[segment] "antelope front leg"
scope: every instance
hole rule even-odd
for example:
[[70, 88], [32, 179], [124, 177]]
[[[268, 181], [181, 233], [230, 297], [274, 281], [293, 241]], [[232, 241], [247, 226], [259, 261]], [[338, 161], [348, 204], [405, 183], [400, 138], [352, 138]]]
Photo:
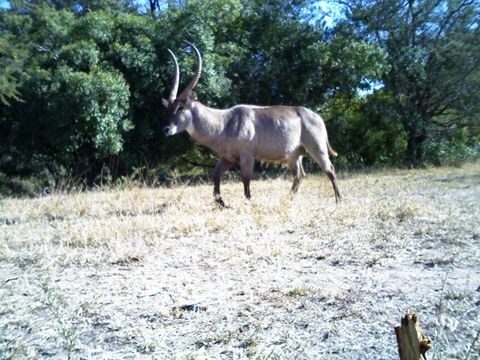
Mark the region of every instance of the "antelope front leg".
[[214, 187], [214, 193], [215, 201], [220, 205], [225, 208], [225, 204], [223, 200], [220, 195], [220, 185], [223, 174], [235, 164], [231, 162], [224, 158], [220, 158], [215, 167], [213, 175]]

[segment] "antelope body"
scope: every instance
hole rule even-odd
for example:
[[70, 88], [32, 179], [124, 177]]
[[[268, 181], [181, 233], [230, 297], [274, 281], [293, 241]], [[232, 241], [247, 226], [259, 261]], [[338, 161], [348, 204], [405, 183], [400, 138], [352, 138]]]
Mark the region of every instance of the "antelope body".
[[197, 57], [197, 66], [194, 78], [183, 92], [178, 97], [179, 69], [175, 55], [169, 50], [173, 58], [176, 68], [172, 90], [168, 100], [163, 99], [163, 104], [170, 112], [170, 123], [164, 130], [169, 137], [185, 130], [198, 143], [212, 150], [220, 157], [213, 174], [215, 198], [221, 205], [225, 205], [220, 195], [220, 184], [223, 174], [235, 164], [240, 164], [240, 172], [244, 187], [245, 197], [251, 198], [250, 183], [253, 173], [255, 159], [270, 162], [286, 162], [294, 176], [294, 180], [291, 191], [296, 192], [305, 174], [302, 164], [302, 156], [308, 153], [321, 167], [331, 180], [337, 202], [341, 199], [334, 168], [330, 161], [328, 153], [337, 156], [329, 144], [325, 125], [321, 117], [305, 107], [239, 105], [223, 110], [210, 108], [197, 101], [194, 89], [200, 77], [202, 62], [200, 51], [191, 43]]

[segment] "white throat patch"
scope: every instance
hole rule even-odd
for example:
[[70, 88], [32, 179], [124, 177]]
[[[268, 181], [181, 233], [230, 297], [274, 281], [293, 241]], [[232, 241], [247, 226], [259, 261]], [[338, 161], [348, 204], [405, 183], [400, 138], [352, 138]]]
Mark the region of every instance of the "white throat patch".
[[166, 135], [171, 136], [172, 136], [176, 134], [177, 132], [177, 126], [173, 125], [174, 126], [170, 126], [169, 129], [168, 134]]
[[186, 130], [189, 135], [192, 135], [194, 133], [195, 129], [193, 122], [193, 118], [189, 123], [185, 130]]

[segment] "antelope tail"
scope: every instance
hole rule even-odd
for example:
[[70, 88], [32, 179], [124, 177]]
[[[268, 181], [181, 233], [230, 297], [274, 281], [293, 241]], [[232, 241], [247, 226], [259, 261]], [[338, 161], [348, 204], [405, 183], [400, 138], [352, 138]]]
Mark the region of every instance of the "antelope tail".
[[327, 139], [327, 145], [329, 153], [333, 156], [336, 157], [338, 156], [338, 154], [330, 145]]

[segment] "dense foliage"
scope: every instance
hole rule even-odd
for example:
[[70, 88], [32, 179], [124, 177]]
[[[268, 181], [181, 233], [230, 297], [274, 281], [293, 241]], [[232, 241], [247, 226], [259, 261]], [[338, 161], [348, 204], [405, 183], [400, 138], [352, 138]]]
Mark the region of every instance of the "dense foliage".
[[[199, 165], [208, 166], [212, 163], [211, 154], [193, 144], [186, 135], [167, 140], [160, 132], [167, 118], [159, 100], [168, 94], [173, 66], [166, 48], [174, 49], [179, 59], [183, 85], [189, 80], [194, 68], [194, 60], [183, 40], [193, 41], [204, 55], [204, 68], [198, 90], [201, 101], [212, 106], [225, 107], [240, 103], [304, 105], [321, 113], [326, 120], [331, 143], [341, 155], [337, 162], [340, 166], [413, 165], [451, 163], [478, 157], [480, 149], [480, 51], [479, 6], [476, 1], [409, 0], [324, 2], [303, 0], [204, 0], [143, 2], [103, 0], [87, 1], [65, 0], [11, 0], [0, 11], [0, 183], [12, 185], [19, 179], [34, 178], [40, 186], [95, 184], [125, 176], [139, 176], [155, 181], [174, 169], [182, 173]], [[324, 4], [344, 14], [332, 24], [325, 21]]]

